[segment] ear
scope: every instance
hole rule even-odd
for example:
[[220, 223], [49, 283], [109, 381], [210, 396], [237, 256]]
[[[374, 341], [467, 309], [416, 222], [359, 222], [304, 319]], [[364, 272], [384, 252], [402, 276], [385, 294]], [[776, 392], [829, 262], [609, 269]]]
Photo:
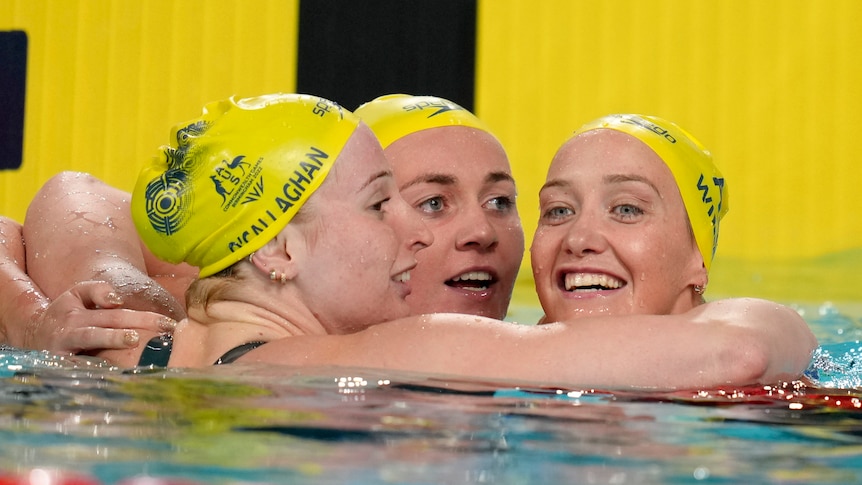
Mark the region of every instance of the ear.
[[686, 269], [687, 280], [687, 285], [693, 287], [698, 287], [705, 289], [708, 283], [708, 273], [702, 255], [695, 245], [695, 247], [692, 255], [689, 259], [689, 262]]
[[274, 271], [277, 275], [282, 276], [288, 280], [293, 279], [299, 272], [299, 263], [303, 260], [302, 256], [305, 252], [305, 240], [294, 225], [288, 224], [277, 236], [255, 252], [251, 261], [258, 269], [267, 274]]

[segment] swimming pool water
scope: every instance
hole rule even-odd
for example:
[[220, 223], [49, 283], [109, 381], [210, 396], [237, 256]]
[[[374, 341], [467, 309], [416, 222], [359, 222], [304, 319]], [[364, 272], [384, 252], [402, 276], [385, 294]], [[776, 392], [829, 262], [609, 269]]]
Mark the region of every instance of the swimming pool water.
[[788, 383], [762, 387], [661, 393], [611, 392], [594, 389], [551, 389], [492, 382], [466, 382], [413, 374], [327, 368], [306, 369], [237, 365], [198, 370], [158, 370], [124, 371], [87, 358], [66, 359], [39, 352], [0, 348], [0, 483], [154, 484], [315, 483], [327, 484], [556, 483], [849, 483], [862, 481], [862, 392], [860, 364], [862, 315], [846, 312], [841, 305], [825, 303], [798, 307], [815, 329], [823, 345], [808, 372], [815, 384]]

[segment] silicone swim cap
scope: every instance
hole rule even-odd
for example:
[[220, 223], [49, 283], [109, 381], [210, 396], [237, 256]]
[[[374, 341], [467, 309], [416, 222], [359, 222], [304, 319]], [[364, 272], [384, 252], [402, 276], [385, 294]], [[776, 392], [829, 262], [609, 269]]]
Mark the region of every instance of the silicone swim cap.
[[602, 128], [617, 130], [635, 137], [650, 147], [665, 163], [672, 173], [678, 187], [692, 227], [697, 245], [703, 257], [705, 268], [709, 271], [717, 246], [720, 220], [729, 209], [727, 186], [725, 180], [713, 162], [711, 154], [690, 134], [674, 123], [657, 117], [631, 114], [618, 114], [604, 117], [588, 123], [576, 131], [574, 136], [587, 131]]
[[173, 263], [186, 262], [200, 268], [200, 277], [206, 277], [230, 266], [263, 246], [281, 231], [324, 180], [339, 154], [359, 123], [359, 118], [332, 102], [318, 97], [294, 94], [274, 94], [259, 97], [236, 100], [232, 98], [206, 105], [201, 117], [173, 128], [170, 134], [177, 144], [163, 147], [139, 175], [132, 197], [132, 214], [135, 225], [144, 242], [156, 256]]
[[490, 133], [489, 128], [473, 114], [459, 105], [442, 98], [431, 96], [414, 96], [403, 94], [393, 94], [379, 97], [362, 105], [354, 111], [373, 131], [384, 149], [397, 140], [407, 135], [427, 129], [444, 126], [457, 125], [462, 125], [479, 129]]

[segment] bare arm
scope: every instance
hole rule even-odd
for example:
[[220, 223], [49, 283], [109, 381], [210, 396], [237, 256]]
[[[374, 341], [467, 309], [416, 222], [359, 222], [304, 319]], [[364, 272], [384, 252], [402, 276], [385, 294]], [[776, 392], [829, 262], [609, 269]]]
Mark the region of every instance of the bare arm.
[[536, 326], [520, 326], [477, 317], [450, 314], [408, 318], [375, 326], [353, 335], [295, 337], [269, 343], [251, 352], [242, 360], [304, 365], [333, 365], [413, 371], [433, 374], [583, 387], [616, 388], [690, 389], [770, 383], [797, 378], [805, 368], [817, 343], [804, 321], [791, 309], [763, 300], [737, 299], [703, 305], [683, 315], [602, 317]]
[[4, 341], [18, 347], [75, 353], [94, 349], [135, 347], [138, 341], [137, 328], [169, 330], [174, 322], [160, 315], [114, 309], [123, 306], [122, 298], [107, 284], [95, 285], [82, 285], [52, 301], [48, 299], [26, 273], [25, 258], [25, 248], [20, 224], [8, 218], [0, 217], [0, 327]]
[[34, 315], [42, 314], [48, 305], [49, 300], [26, 274], [24, 241], [20, 224], [8, 218], [0, 217], [0, 314], [2, 318], [0, 328], [2, 332], [4, 341], [19, 345], [26, 340], [25, 336], [27, 327]]
[[37, 282], [48, 298], [55, 298], [78, 282], [96, 280], [110, 283], [124, 301], [125, 308], [160, 313], [177, 320], [185, 317], [184, 292], [191, 280], [196, 277], [196, 270], [188, 265], [171, 265], [158, 261], [141, 243], [131, 218], [129, 203], [129, 194], [109, 186], [86, 174], [71, 172], [64, 172], [48, 181], [40, 190], [29, 207], [24, 227], [24, 237], [27, 242], [27, 272]]

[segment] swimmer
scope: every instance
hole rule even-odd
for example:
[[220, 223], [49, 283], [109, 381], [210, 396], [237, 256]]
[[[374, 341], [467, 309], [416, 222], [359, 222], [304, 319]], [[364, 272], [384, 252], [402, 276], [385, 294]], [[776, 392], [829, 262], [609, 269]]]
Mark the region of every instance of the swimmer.
[[708, 284], [708, 274], [717, 246], [720, 221], [729, 209], [727, 184], [712, 160], [711, 154], [693, 137], [676, 124], [653, 116], [611, 115], [586, 124], [561, 146], [553, 158], [545, 183], [540, 192], [540, 219], [531, 250], [532, 265], [539, 298], [548, 319], [557, 320], [587, 315], [658, 314], [684, 313], [704, 303], [703, 294]]
[[[179, 141], [141, 173], [132, 202], [132, 214], [145, 242], [155, 255], [176, 263], [185, 262], [201, 268], [201, 278], [188, 290], [188, 318], [177, 325], [168, 362], [170, 366], [195, 367], [230, 358], [238, 361], [309, 366], [329, 365], [413, 371], [447, 376], [608, 388], [705, 388], [775, 382], [800, 376], [817, 342], [797, 313], [778, 305], [744, 299], [731, 305], [701, 304], [686, 312], [665, 315], [624, 313], [580, 314], [575, 319], [536, 326], [513, 325], [495, 319], [457, 314], [409, 316], [407, 279], [419, 252], [431, 243], [431, 235], [399, 195], [387, 161], [373, 135], [354, 115], [322, 99], [292, 95], [272, 95], [210, 105], [202, 118], [176, 128]], [[245, 205], [232, 206], [215, 190], [208, 175], [241, 156], [256, 163], [246, 171], [278, 189]], [[671, 217], [658, 221], [669, 231], [675, 227]], [[565, 216], [567, 209], [553, 210], [551, 214]], [[643, 227], [644, 236], [653, 237], [649, 227]], [[300, 127], [284, 134], [284, 127]], [[653, 274], [637, 274], [652, 281]]]
[[434, 237], [434, 244], [417, 254], [418, 265], [411, 273], [411, 293], [406, 298], [413, 314], [449, 312], [479, 315], [503, 319], [506, 315], [524, 251], [524, 236], [516, 205], [517, 191], [505, 150], [486, 125], [471, 113], [451, 101], [431, 96], [388, 95], [378, 98], [359, 107], [355, 113], [373, 130], [393, 168], [395, 179], [402, 197], [420, 213]]
[[[794, 310], [770, 301], [747, 298], [727, 299], [706, 303], [703, 296], [718, 241], [720, 222], [729, 209], [727, 183], [702, 144], [676, 124], [657, 117], [625, 114], [606, 116], [584, 125], [556, 152], [540, 195], [540, 221], [530, 250], [536, 287], [547, 321], [590, 319], [595, 316], [631, 316], [631, 326], [650, 325], [652, 321], [637, 315], [680, 316], [692, 326], [709, 325], [710, 314], [743, 327], [755, 328], [768, 321], [789, 333], [761, 340], [761, 344], [778, 351], [781, 346], [802, 343], [812, 351], [818, 345], [803, 319]], [[778, 360], [766, 364], [776, 370], [792, 367], [794, 359]], [[625, 334], [608, 333], [608, 339], [627, 338]], [[678, 346], [691, 345], [680, 338]], [[668, 355], [671, 359], [674, 351], [669, 346]]]

